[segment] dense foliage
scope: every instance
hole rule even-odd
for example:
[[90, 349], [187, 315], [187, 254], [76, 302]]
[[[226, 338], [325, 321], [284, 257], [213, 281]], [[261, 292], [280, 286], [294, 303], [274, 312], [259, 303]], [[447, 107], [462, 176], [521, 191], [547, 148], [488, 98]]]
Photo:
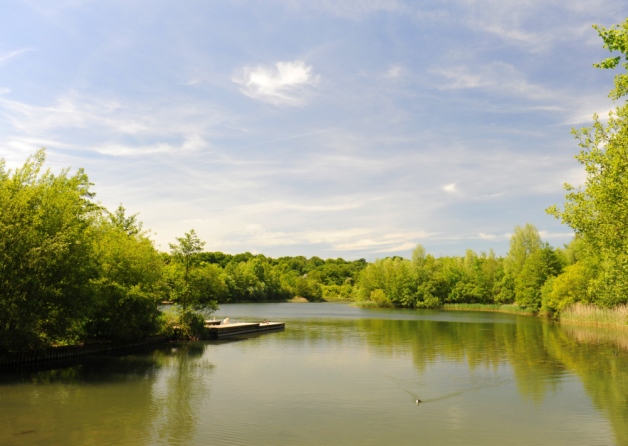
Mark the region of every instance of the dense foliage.
[[416, 247], [410, 260], [397, 257], [378, 260], [367, 266], [359, 278], [356, 291], [357, 300], [379, 306], [422, 308], [437, 308], [445, 304], [462, 303], [497, 304], [514, 304], [535, 313], [542, 307], [542, 296], [545, 283], [559, 274], [568, 261], [563, 251], [555, 249], [542, 241], [535, 227], [529, 224], [523, 228], [516, 227], [510, 242], [510, 249], [506, 258], [496, 257], [493, 252], [477, 254], [469, 249], [464, 257], [435, 257], [426, 253], [421, 245]]
[[71, 176], [66, 170], [55, 176], [49, 171], [43, 171], [44, 153], [40, 151], [28, 160], [22, 168], [14, 171], [6, 170], [4, 161], [0, 163], [0, 349], [16, 348], [29, 349], [64, 339], [77, 337], [91, 303], [87, 297], [91, 281], [97, 277], [94, 248], [91, 242], [97, 210], [92, 203], [87, 176], [81, 170]]
[[126, 218], [122, 206], [112, 215], [94, 202], [87, 175], [81, 170], [72, 176], [67, 169], [56, 175], [44, 169], [45, 155], [43, 149], [27, 160], [23, 167], [7, 171], [4, 161], [0, 161], [0, 351], [34, 349], [57, 344], [74, 343], [90, 339], [126, 339], [155, 333], [160, 315], [157, 305], [162, 279], [160, 258], [151, 241], [142, 234], [133, 217]]
[[[589, 301], [606, 307], [628, 302], [628, 192], [628, 103], [624, 102], [611, 112], [606, 124], [595, 114], [593, 126], [573, 131], [582, 150], [575, 158], [584, 166], [587, 176], [585, 185], [578, 189], [566, 183], [566, 202], [562, 210], [554, 206], [547, 211], [573, 228], [578, 237], [578, 262], [556, 281], [550, 292], [552, 299], [548, 300], [548, 307], [559, 311], [566, 301]], [[614, 69], [620, 65], [628, 71], [628, 19], [621, 24], [607, 28], [595, 26], [604, 43], [604, 47], [612, 52], [618, 52], [619, 56], [608, 58], [594, 66], [603, 69]], [[628, 94], [628, 73], [618, 73], [615, 78], [615, 87], [608, 95], [616, 101]]]

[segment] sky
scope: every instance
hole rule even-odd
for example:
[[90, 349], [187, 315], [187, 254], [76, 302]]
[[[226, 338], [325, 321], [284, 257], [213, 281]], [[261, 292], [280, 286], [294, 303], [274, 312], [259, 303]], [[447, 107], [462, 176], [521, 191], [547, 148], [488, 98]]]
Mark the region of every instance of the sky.
[[628, 17], [626, 0], [315, 0], [185, 0], [2, 0], [0, 8], [0, 156], [13, 169], [42, 147], [46, 148], [48, 166], [53, 170], [85, 168], [98, 201], [112, 211], [121, 203], [145, 225], [159, 250], [167, 251], [174, 240], [194, 228], [208, 251], [263, 253], [269, 257], [297, 256], [372, 260], [394, 255], [409, 257], [417, 243], [436, 256], [461, 255], [468, 249], [506, 255], [514, 226], [532, 223], [549, 244], [560, 247], [572, 238], [572, 230], [544, 212], [548, 206], [564, 203], [563, 183], [582, 185], [587, 177], [573, 156], [580, 150], [570, 130], [592, 124], [593, 112], [603, 117], [615, 106], [608, 96], [614, 74], [591, 66], [609, 55], [591, 24], [610, 26]]

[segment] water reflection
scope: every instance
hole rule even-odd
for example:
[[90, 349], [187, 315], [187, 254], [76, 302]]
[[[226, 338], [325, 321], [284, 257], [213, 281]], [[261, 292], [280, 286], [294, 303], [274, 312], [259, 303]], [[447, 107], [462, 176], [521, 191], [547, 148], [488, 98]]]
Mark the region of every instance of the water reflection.
[[[517, 324], [477, 324], [449, 322], [375, 320], [360, 320], [357, 324], [367, 335], [365, 339], [382, 354], [393, 355], [405, 349], [406, 344], [410, 341], [413, 361], [417, 369], [423, 372], [441, 358], [456, 362], [465, 362], [471, 371], [479, 367], [495, 369], [506, 363], [512, 367], [520, 395], [539, 404], [549, 395], [557, 392], [565, 375], [569, 373], [577, 374], [596, 407], [605, 413], [613, 427], [617, 444], [628, 444], [628, 333], [585, 327], [564, 327], [536, 320], [519, 319]], [[473, 387], [439, 397], [433, 400], [449, 398], [475, 389]], [[488, 382], [488, 386], [499, 384]]]
[[205, 383], [195, 378], [203, 371], [211, 370], [213, 366], [202, 360], [203, 345], [197, 344], [166, 345], [153, 351], [120, 357], [115, 356], [92, 358], [75, 365], [59, 369], [0, 374], [0, 445], [51, 444], [186, 444], [186, 433], [194, 430], [195, 417], [195, 401], [208, 393]]
[[417, 435], [427, 444], [583, 444], [628, 444], [628, 334], [578, 327], [564, 327], [527, 317], [473, 313], [420, 312], [387, 310], [370, 312], [337, 305], [266, 305], [261, 306], [241, 305], [223, 306], [230, 316], [244, 320], [279, 318], [288, 321], [287, 331], [227, 341], [175, 344], [133, 355], [97, 358], [64, 368], [8, 374], [0, 372], [0, 445], [48, 444], [357, 444], [416, 444]]
[[151, 444], [184, 445], [192, 444], [192, 439], [198, 423], [199, 416], [198, 407], [202, 401], [209, 396], [209, 386], [207, 380], [207, 373], [213, 369], [213, 364], [201, 358], [206, 345], [199, 343], [176, 344], [167, 353], [161, 352], [154, 356], [161, 365], [162, 369], [153, 386], [152, 395], [155, 411]]
[[628, 347], [628, 332], [612, 332], [608, 330], [585, 327], [566, 327], [555, 331], [547, 338], [546, 343], [548, 351], [567, 368], [577, 374], [581, 380], [587, 393], [596, 407], [604, 413], [612, 425], [615, 432], [617, 444], [628, 445]]
[[[393, 358], [410, 354], [414, 365], [419, 374], [424, 374], [442, 360], [455, 363], [465, 363], [470, 371], [481, 369], [496, 371], [506, 365], [510, 368], [520, 397], [539, 406], [548, 398], [560, 392], [566, 378], [574, 374], [578, 376], [595, 407], [603, 412], [613, 427], [617, 444], [628, 444], [628, 333], [585, 327], [561, 326], [529, 317], [480, 313], [462, 313], [398, 310], [378, 310], [372, 311], [309, 305], [303, 311], [312, 322], [304, 326], [302, 331], [292, 331], [291, 338], [295, 341], [311, 344], [323, 343], [335, 345], [343, 344], [355, 331], [377, 355]], [[469, 385], [465, 388], [422, 400], [426, 402], [452, 398], [487, 387], [500, 386], [506, 380], [492, 377]], [[273, 310], [289, 318], [291, 308], [286, 306], [260, 308], [241, 306], [223, 309], [243, 316], [257, 314], [273, 318]], [[413, 398], [417, 393], [401, 389]]]

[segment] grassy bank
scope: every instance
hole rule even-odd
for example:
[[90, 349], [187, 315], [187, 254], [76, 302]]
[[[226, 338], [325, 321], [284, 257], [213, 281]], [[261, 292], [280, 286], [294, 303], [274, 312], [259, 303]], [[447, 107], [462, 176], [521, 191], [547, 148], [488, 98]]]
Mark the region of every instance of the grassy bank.
[[628, 305], [620, 305], [610, 308], [599, 307], [594, 305], [588, 304], [576, 303], [566, 308], [561, 314], [560, 319], [560, 323], [620, 328], [628, 329]]
[[[518, 314], [532, 316], [536, 314], [530, 310], [524, 309], [516, 305], [486, 304], [466, 304], [463, 303], [459, 304], [445, 304], [440, 307], [434, 309], [438, 310], [455, 311], [470, 311], [495, 312]], [[362, 308], [382, 308], [375, 302], [369, 300], [367, 301], [354, 301], [351, 305]]]
[[[560, 315], [559, 321], [564, 324], [583, 325], [618, 328], [628, 329], [628, 305], [621, 305], [611, 308], [605, 308], [590, 304], [577, 303], [566, 308]], [[536, 315], [532, 311], [523, 309], [516, 305], [482, 304], [445, 304], [441, 309], [451, 311], [480, 311], [497, 312], [528, 315]]]

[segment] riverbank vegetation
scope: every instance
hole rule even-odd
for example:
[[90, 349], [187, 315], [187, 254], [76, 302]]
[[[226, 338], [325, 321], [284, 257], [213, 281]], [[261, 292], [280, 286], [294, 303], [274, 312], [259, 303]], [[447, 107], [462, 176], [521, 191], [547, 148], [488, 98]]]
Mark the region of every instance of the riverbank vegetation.
[[[0, 353], [95, 341], [125, 340], [160, 333], [192, 337], [202, 328], [204, 318], [221, 303], [286, 301], [298, 297], [312, 301], [354, 301], [366, 307], [478, 309], [548, 315], [570, 321], [627, 327], [625, 307], [628, 298], [628, 107], [625, 103], [612, 111], [606, 124], [595, 115], [593, 127], [573, 131], [582, 149], [576, 157], [588, 173], [585, 185], [578, 189], [568, 184], [564, 208], [550, 207], [547, 212], [571, 226], [576, 237], [564, 247], [553, 247], [542, 240], [537, 229], [531, 224], [515, 227], [506, 257], [497, 257], [492, 251], [477, 253], [469, 249], [464, 256], [434, 257], [418, 244], [409, 260], [395, 256], [374, 261], [293, 257], [274, 258], [246, 253], [234, 255], [203, 250], [204, 244], [192, 229], [170, 245], [170, 253], [159, 252], [135, 215], [128, 216], [123, 206], [111, 212], [96, 202], [87, 174], [80, 169], [72, 175], [68, 168], [56, 174], [44, 169], [46, 151], [40, 150], [17, 169], [10, 170], [0, 158]], [[596, 27], [608, 50], [621, 54], [595, 65], [600, 68], [628, 67], [628, 20], [608, 29]], [[617, 74], [611, 97], [616, 101], [628, 94], [628, 73]], [[158, 307], [163, 300], [176, 303], [177, 312], [162, 313]]]

